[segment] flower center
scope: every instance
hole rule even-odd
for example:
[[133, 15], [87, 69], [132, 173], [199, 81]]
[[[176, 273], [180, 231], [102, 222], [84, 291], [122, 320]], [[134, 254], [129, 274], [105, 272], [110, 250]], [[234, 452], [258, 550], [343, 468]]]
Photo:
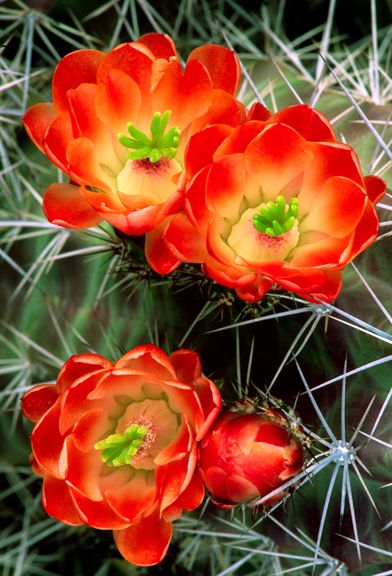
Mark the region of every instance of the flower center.
[[97, 450], [102, 450], [101, 457], [102, 461], [110, 466], [116, 467], [132, 463], [132, 459], [137, 453], [142, 446], [145, 438], [148, 433], [148, 427], [134, 423], [133, 423], [122, 433], [118, 433], [112, 434], [96, 443], [93, 447]]
[[298, 200], [295, 196], [291, 199], [289, 204], [287, 204], [284, 197], [280, 195], [277, 197], [275, 202], [271, 201], [267, 203], [263, 203], [259, 208], [259, 213], [253, 214], [253, 224], [257, 231], [272, 237], [280, 236], [291, 230], [298, 222], [296, 218], [298, 214]]
[[151, 135], [150, 137], [142, 131], [138, 130], [133, 123], [128, 123], [127, 128], [131, 138], [121, 133], [118, 137], [119, 142], [127, 148], [132, 150], [128, 152], [128, 157], [133, 160], [142, 160], [147, 159], [152, 163], [158, 162], [163, 158], [167, 158], [171, 159], [175, 157], [179, 143], [180, 131], [178, 127], [174, 126], [165, 133], [166, 128], [172, 111], [168, 110], [162, 114], [156, 111], [153, 115], [150, 127]]

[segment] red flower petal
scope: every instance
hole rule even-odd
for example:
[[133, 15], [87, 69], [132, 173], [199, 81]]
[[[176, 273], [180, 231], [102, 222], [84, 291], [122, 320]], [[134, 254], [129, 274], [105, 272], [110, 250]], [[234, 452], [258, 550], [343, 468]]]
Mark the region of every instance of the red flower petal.
[[185, 214], [179, 213], [171, 218], [166, 225], [163, 232], [162, 237], [165, 243], [168, 244], [170, 250], [180, 261], [185, 262], [199, 263], [205, 261], [206, 252], [204, 239], [200, 235], [194, 227], [189, 221]]
[[107, 412], [102, 408], [97, 408], [86, 411], [77, 421], [72, 431], [71, 435], [76, 448], [80, 451], [87, 452], [94, 449], [95, 443], [103, 437], [107, 436], [111, 432], [110, 425], [108, 422]]
[[99, 214], [103, 219], [107, 219], [108, 216], [121, 218], [126, 218], [125, 214], [120, 214], [126, 211], [126, 209], [119, 199], [117, 194], [111, 194], [104, 191], [94, 190], [90, 190], [85, 186], [81, 186], [78, 191]]
[[96, 116], [93, 104], [96, 96], [97, 88], [96, 84], [89, 84], [85, 83], [67, 91], [67, 97], [69, 112], [72, 124], [74, 139], [84, 135], [93, 141], [99, 139], [102, 135], [103, 129], [102, 122]]
[[163, 222], [162, 224], [146, 234], [145, 245], [145, 253], [146, 259], [150, 267], [156, 272], [162, 275], [168, 274], [177, 268], [181, 264], [181, 260], [176, 256], [174, 254], [163, 238], [163, 233], [167, 222]]
[[90, 451], [86, 452], [82, 452], [77, 448], [72, 435], [66, 437], [66, 453], [65, 476], [67, 483], [91, 501], [102, 501], [103, 497], [99, 484], [99, 479], [104, 465], [100, 456], [100, 452], [92, 447]]
[[195, 470], [196, 462], [196, 444], [188, 458], [184, 458], [181, 460], [172, 462], [163, 468], [165, 472], [163, 482], [161, 479], [161, 468], [157, 470], [157, 484], [161, 489], [160, 509], [162, 514], [165, 509], [172, 505], [187, 488], [191, 480]]
[[178, 188], [173, 191], [164, 203], [159, 204], [159, 211], [156, 218], [155, 222], [155, 226], [159, 225], [162, 222], [168, 217], [176, 214], [182, 210], [183, 206], [184, 199], [184, 195], [183, 191], [184, 190], [180, 189], [181, 184], [177, 183]]
[[[265, 422], [260, 425], [254, 437], [254, 441], [275, 446], [285, 447], [289, 442], [290, 437], [287, 430], [282, 427], [278, 426], [272, 422]], [[242, 441], [243, 439], [245, 447], [247, 442], [246, 435], [243, 435]]]
[[56, 401], [58, 397], [58, 391], [55, 385], [44, 384], [35, 386], [27, 392], [24, 395], [21, 400], [22, 406], [23, 415], [33, 422], [37, 422], [53, 405]]
[[202, 63], [207, 69], [212, 81], [214, 88], [219, 88], [232, 94], [236, 93], [240, 82], [241, 72], [239, 61], [235, 53], [231, 50], [221, 46], [211, 44], [201, 46], [193, 50], [189, 56], [188, 62], [196, 60]]
[[219, 498], [224, 501], [228, 501], [230, 499], [227, 490], [227, 473], [221, 468], [217, 466], [209, 465], [206, 469], [202, 469], [202, 474], [204, 482], [210, 492]]
[[284, 108], [271, 116], [266, 123], [280, 123], [288, 125], [294, 129], [304, 138], [308, 141], [320, 142], [325, 141], [335, 142], [336, 138], [332, 126], [324, 115], [315, 109], [309, 106], [300, 104]]
[[204, 423], [197, 431], [196, 441], [200, 441], [205, 435], [221, 411], [222, 401], [220, 393], [218, 389], [212, 381], [204, 377], [200, 377], [194, 382], [193, 386], [201, 402], [205, 419]]
[[31, 437], [31, 444], [34, 455], [40, 466], [49, 474], [57, 478], [63, 478], [59, 465], [60, 458], [63, 448], [64, 439], [59, 431], [59, 418], [61, 410], [61, 399], [58, 399], [55, 403], [44, 415], [34, 428]]
[[[160, 496], [160, 507], [161, 513], [175, 502], [179, 497], [188, 487], [194, 474], [198, 456], [198, 449], [196, 444], [190, 436], [186, 456], [181, 459], [174, 453], [171, 459], [166, 465], [158, 467], [156, 471], [156, 482]], [[175, 441], [172, 446], [178, 445], [181, 450], [180, 444]], [[166, 456], [169, 457], [169, 450], [166, 450]]]
[[69, 175], [79, 183], [89, 185], [110, 192], [112, 187], [110, 187], [111, 179], [104, 171], [101, 167], [100, 160], [93, 144], [88, 138], [82, 137], [77, 138], [77, 139], [70, 141], [67, 147], [66, 153], [69, 165]]
[[179, 380], [187, 383], [192, 386], [195, 379], [201, 376], [201, 364], [200, 359], [197, 353], [186, 349], [181, 349], [171, 354], [169, 358], [175, 370], [177, 377]]
[[191, 511], [198, 507], [202, 502], [204, 498], [204, 485], [198, 473], [196, 471], [190, 483], [186, 489], [173, 504], [166, 508], [163, 513], [163, 518], [167, 521], [174, 521], [180, 517], [184, 509], [188, 511]]
[[29, 136], [36, 146], [44, 153], [44, 141], [45, 135], [51, 123], [55, 119], [56, 114], [52, 103], [39, 103], [29, 108], [26, 112], [22, 119], [25, 128]]
[[114, 536], [115, 542], [121, 554], [127, 561], [140, 566], [150, 566], [158, 563], [165, 557], [172, 535], [172, 523], [161, 519], [157, 512], [144, 518], [139, 522], [132, 526], [126, 529], [113, 532]]
[[98, 213], [91, 207], [79, 192], [79, 187], [69, 184], [59, 184], [53, 183], [46, 189], [43, 204], [43, 210], [49, 222], [63, 227], [75, 229], [87, 228], [96, 225], [102, 220]]
[[205, 273], [211, 278], [217, 282], [229, 288], [234, 288], [241, 299], [251, 302], [256, 302], [260, 300], [273, 285], [273, 281], [268, 278], [264, 278], [258, 275], [255, 271], [242, 266], [227, 265], [213, 258], [208, 258], [203, 266]]
[[[103, 211], [100, 212], [101, 216], [115, 227], [129, 235], [141, 235], [151, 231], [151, 229], [155, 227], [156, 223], [156, 219], [160, 209], [159, 205], [152, 205], [129, 213], [119, 214]], [[124, 199], [125, 194], [120, 197]], [[123, 211], [126, 211], [125, 206]]]
[[[173, 113], [170, 119], [170, 125], [176, 125], [182, 131], [197, 118], [206, 113], [212, 101], [212, 90], [211, 81], [206, 70], [202, 64], [197, 61], [193, 61], [187, 64], [182, 75], [178, 61], [172, 61], [166, 68], [162, 76], [153, 92], [153, 106], [154, 110], [163, 110], [172, 109]], [[176, 106], [172, 107], [175, 101]]]
[[[304, 229], [309, 230], [314, 230], [318, 232], [323, 232], [337, 238], [343, 238], [347, 236], [354, 230], [360, 219], [365, 205], [366, 197], [363, 189], [355, 183], [348, 179], [343, 177], [336, 176], [329, 179], [324, 185], [317, 198], [317, 202], [307, 216], [304, 225]], [[301, 195], [299, 199], [299, 205], [301, 202]], [[299, 213], [301, 216], [301, 208]]]
[[[217, 218], [211, 222], [207, 232], [206, 244], [208, 253], [214, 258], [224, 265], [231, 265], [237, 268], [242, 265], [237, 266], [237, 261], [241, 259], [236, 254], [236, 253], [223, 238], [222, 229], [227, 225], [223, 218], [219, 219]], [[246, 272], [244, 269], [242, 273]]]
[[58, 64], [54, 72], [52, 90], [54, 106], [58, 112], [64, 111], [68, 110], [67, 93], [68, 90], [74, 88], [83, 83], [96, 83], [97, 69], [100, 63], [105, 56], [102, 52], [94, 50], [79, 50], [66, 55]]
[[66, 156], [66, 150], [69, 143], [73, 138], [73, 135], [71, 121], [68, 112], [59, 114], [51, 124], [46, 134], [44, 141], [44, 151], [48, 158], [58, 167], [66, 173], [68, 173], [68, 160]]
[[186, 213], [190, 221], [196, 229], [200, 231], [201, 235], [205, 236], [208, 226], [208, 224], [212, 216], [206, 205], [206, 184], [210, 169], [208, 166], [206, 169], [200, 171], [193, 179], [186, 191], [184, 203]]
[[[167, 63], [165, 64], [164, 68], [160, 70], [160, 74], [157, 78], [152, 86], [152, 107], [153, 111], [158, 111], [173, 110], [173, 103], [176, 103], [175, 109], [178, 105], [177, 97], [180, 92], [180, 88], [182, 76], [180, 63], [176, 58]], [[174, 125], [178, 124], [171, 115], [170, 120], [170, 125]]]
[[120, 358], [115, 364], [115, 369], [127, 369], [141, 373], [144, 373], [154, 377], [165, 379], [171, 379], [177, 377], [168, 356], [158, 347], [152, 344], [148, 345], [142, 345], [135, 348]]
[[208, 258], [203, 266], [207, 275], [221, 284], [230, 288], [244, 288], [248, 289], [257, 279], [257, 274], [253, 271], [226, 265], [212, 258]]
[[[254, 138], [245, 151], [244, 159], [247, 170], [253, 175], [260, 185], [263, 193], [263, 201], [275, 200], [277, 195], [286, 187], [300, 176], [309, 164], [312, 157], [311, 145], [304, 140], [298, 133], [288, 126], [277, 124], [273, 124], [265, 128], [259, 135]], [[299, 190], [293, 190], [292, 195], [297, 195]]]
[[121, 70], [133, 79], [139, 86], [144, 96], [147, 96], [149, 92], [151, 75], [151, 68], [153, 60], [152, 54], [142, 44], [135, 43], [125, 43], [120, 45], [109, 52], [102, 61], [98, 69], [97, 76], [97, 83], [104, 82], [107, 74], [113, 69]]
[[258, 278], [257, 280], [246, 285], [241, 286], [236, 288], [236, 292], [239, 297], [244, 300], [250, 302], [256, 302], [260, 301], [263, 297], [273, 286], [273, 282], [269, 279], [262, 278]]
[[208, 109], [204, 115], [192, 123], [192, 133], [199, 130], [210, 124], [222, 124], [230, 126], [236, 126], [244, 121], [246, 117], [246, 110], [243, 104], [230, 94], [220, 89], [214, 89], [212, 92], [212, 99]]
[[[228, 474], [225, 480], [228, 499], [230, 501], [238, 503], [251, 500], [257, 497], [260, 493], [256, 485], [252, 481], [248, 479], [243, 476], [235, 474]], [[267, 492], [269, 491], [268, 487], [263, 485], [260, 488]], [[267, 456], [270, 456], [269, 452]], [[264, 458], [262, 462], [265, 462]], [[262, 455], [265, 457], [265, 454]]]
[[336, 298], [340, 291], [342, 283], [341, 274], [339, 270], [332, 270], [327, 268], [325, 269], [309, 269], [289, 271], [285, 277], [281, 276], [274, 280], [287, 290], [297, 293], [305, 299], [314, 302], [331, 302]]
[[371, 244], [373, 243], [376, 238], [379, 228], [379, 221], [373, 205], [367, 201], [365, 209], [360, 222], [355, 230], [353, 242], [351, 248], [350, 256], [348, 262], [358, 254], [367, 248]]
[[[180, 468], [182, 470], [187, 468], [187, 460], [184, 464], [184, 458], [186, 458], [187, 454], [190, 450], [192, 445], [193, 439], [189, 426], [185, 418], [182, 419], [181, 427], [177, 432], [176, 438], [157, 455], [154, 462], [157, 466], [163, 467], [173, 462], [180, 460]], [[157, 478], [157, 485], [162, 480], [164, 479], [164, 475], [161, 471], [159, 474], [159, 482]]]
[[185, 155], [185, 161], [186, 173], [189, 179], [190, 179], [202, 168], [212, 162], [214, 153], [223, 140], [230, 134], [232, 130], [229, 126], [221, 124], [214, 124], [213, 126], [209, 126], [203, 130], [194, 134], [189, 141]]
[[46, 475], [45, 471], [40, 465], [36, 459], [33, 453], [31, 453], [29, 457], [29, 462], [33, 472], [38, 476], [43, 477]]
[[370, 175], [364, 177], [364, 181], [366, 186], [368, 196], [371, 202], [375, 205], [377, 204], [386, 192], [386, 182], [377, 176]]
[[206, 274], [218, 282], [230, 288], [234, 288], [241, 299], [251, 302], [256, 302], [260, 300], [272, 286], [274, 282], [266, 275], [262, 276], [256, 273], [257, 269], [252, 267], [242, 266], [226, 265], [211, 258], [204, 265]]
[[155, 483], [148, 483], [146, 479], [146, 475], [144, 471], [137, 471], [127, 483], [120, 487], [116, 486], [108, 489], [103, 492], [106, 500], [116, 513], [123, 517], [128, 519], [132, 523], [139, 521], [143, 515], [151, 513], [152, 509], [155, 505], [156, 495], [156, 490]]
[[129, 521], [125, 518], [122, 517], [113, 510], [105, 500], [99, 501], [93, 501], [79, 493], [70, 487], [70, 493], [76, 509], [85, 523], [92, 527], [99, 529], [111, 529], [113, 530], [125, 528], [129, 526]]
[[142, 101], [142, 97], [140, 89], [136, 81], [121, 70], [113, 69], [108, 71], [103, 80], [98, 84], [95, 105], [98, 117], [109, 125], [114, 133], [126, 133], [127, 122], [137, 122], [138, 117]]
[[113, 136], [112, 127], [105, 124], [97, 115], [94, 105], [97, 94], [97, 86], [94, 84], [81, 84], [75, 89], [69, 90], [67, 94], [74, 138], [83, 136], [89, 139], [93, 144], [97, 152], [98, 157], [104, 159], [104, 164], [111, 169], [113, 173], [117, 173], [122, 169], [123, 164], [118, 157], [116, 148], [113, 144]]
[[[250, 467], [248, 466], [246, 476], [247, 480], [251, 482], [256, 489], [256, 493], [249, 496], [253, 498], [260, 494], [267, 494], [279, 483], [280, 477], [285, 468], [284, 461], [285, 449], [260, 442], [254, 444], [252, 448], [252, 461], [254, 456], [255, 466]], [[230, 479], [228, 485], [228, 490], [237, 490], [237, 498], [241, 499], [240, 486], [236, 487], [232, 483], [230, 486]], [[244, 453], [244, 457], [238, 459], [238, 464], [242, 467], [242, 463], [248, 463], [248, 455]], [[268, 469], [265, 465], [265, 462], [268, 462]]]
[[83, 376], [101, 369], [106, 369], [113, 366], [111, 362], [102, 356], [95, 354], [80, 354], [71, 356], [61, 369], [57, 381], [57, 387], [59, 392], [63, 392], [71, 385], [75, 383], [75, 381]]
[[[115, 368], [96, 382], [93, 387], [86, 397], [88, 403], [88, 407], [98, 407], [105, 405], [106, 409], [116, 411], [118, 407], [115, 396], [125, 396], [130, 397], [135, 401], [143, 401], [146, 397], [146, 386], [159, 394], [163, 380], [138, 370], [134, 370], [127, 368]], [[77, 409], [78, 394], [72, 400], [73, 410]], [[68, 417], [72, 417], [72, 407], [70, 407]], [[84, 384], [90, 384], [87, 380]], [[86, 398], [82, 398], [82, 403], [85, 399]]]
[[166, 34], [154, 33], [149, 33], [141, 36], [137, 41], [145, 45], [149, 48], [156, 58], [163, 58], [169, 60], [172, 56], [178, 58], [176, 48], [174, 43], [170, 37]]
[[217, 161], [211, 166], [206, 185], [206, 205], [212, 212], [216, 212], [219, 216], [229, 219], [238, 219], [238, 212], [241, 202], [245, 196], [248, 178], [243, 161], [243, 156], [239, 154], [233, 154], [224, 157]]
[[268, 109], [258, 102], [255, 102], [250, 108], [248, 113], [247, 120], [253, 120], [264, 121], [269, 120], [267, 119], [271, 117], [271, 114]]
[[182, 129], [189, 125], [193, 120], [206, 113], [213, 100], [213, 96], [211, 88], [211, 81], [203, 65], [197, 60], [188, 61], [185, 68], [180, 82], [178, 94], [176, 96], [175, 100], [177, 104], [173, 116], [172, 121]]
[[298, 292], [299, 295], [312, 302], [312, 301], [317, 303], [320, 301], [328, 303], [336, 299], [341, 289], [342, 285], [342, 279], [340, 271], [331, 270], [325, 272], [325, 281], [316, 288], [309, 293], [311, 294]]
[[312, 267], [335, 266], [339, 268], [347, 263], [350, 252], [351, 241], [347, 237], [339, 239], [333, 237], [321, 235], [321, 239], [311, 239], [306, 243], [307, 234], [305, 233], [302, 238], [301, 245], [294, 250], [290, 264], [295, 268], [302, 267]]
[[265, 127], [265, 122], [248, 121], [232, 130], [228, 137], [225, 139], [215, 152], [214, 159], [218, 159], [224, 155], [235, 154], [239, 152], [243, 153], [249, 144]]
[[71, 385], [67, 389], [62, 396], [62, 408], [59, 420], [59, 425], [60, 433], [64, 434], [69, 433], [81, 416], [87, 411], [101, 407], [93, 402], [93, 393], [110, 374], [109, 370], [98, 369], [94, 372], [86, 374], [80, 377]]
[[71, 497], [68, 486], [64, 480], [59, 480], [51, 476], [47, 475], [44, 479], [42, 495], [42, 503], [44, 508], [48, 515], [66, 524], [75, 526], [84, 524], [77, 510]]
[[311, 210], [314, 204], [318, 203], [319, 195], [326, 181], [330, 178], [336, 176], [348, 178], [363, 188], [364, 183], [358, 158], [353, 149], [347, 145], [338, 143], [310, 143], [309, 148], [312, 152], [312, 162], [308, 166], [299, 198], [300, 203], [299, 208], [301, 211], [301, 206], [306, 206], [306, 209]]
[[[128, 221], [132, 226], [132, 219], [136, 218], [137, 223], [141, 221], [138, 213], [144, 210], [144, 214], [148, 216], [149, 221], [150, 219], [149, 227], [153, 228], [159, 212], [160, 204], [158, 204], [152, 192], [149, 196], [148, 192], [139, 194], [129, 194], [118, 191], [117, 193], [125, 210], [126, 216]], [[143, 183], [148, 187], [150, 184], [149, 178], [143, 176], [144, 181], [140, 188], [143, 188]], [[143, 225], [148, 226], [145, 222]], [[134, 216], [133, 212], [137, 213]], [[137, 227], [140, 228], [140, 223]], [[154, 186], [155, 183], [151, 184]]]
[[176, 371], [177, 375], [180, 380], [188, 383], [196, 392], [200, 400], [202, 406], [204, 417], [204, 423], [197, 433], [196, 441], [200, 441], [217, 416], [221, 409], [222, 401], [219, 391], [213, 382], [207, 378], [202, 376], [201, 371], [201, 364], [198, 354], [189, 350], [184, 349], [175, 352], [171, 354], [170, 359]]

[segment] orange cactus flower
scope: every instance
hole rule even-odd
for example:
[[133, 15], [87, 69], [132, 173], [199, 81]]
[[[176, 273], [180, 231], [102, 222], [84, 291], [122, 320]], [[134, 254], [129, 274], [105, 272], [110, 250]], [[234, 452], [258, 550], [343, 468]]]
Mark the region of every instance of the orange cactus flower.
[[23, 121], [30, 138], [52, 162], [69, 176], [71, 184], [51, 184], [45, 193], [43, 207], [49, 221], [68, 228], [84, 228], [92, 226], [104, 219], [128, 235], [140, 235], [156, 228], [167, 215], [176, 213], [181, 209], [183, 180], [183, 156], [185, 147], [192, 133], [214, 122], [236, 125], [244, 119], [245, 109], [234, 97], [240, 78], [239, 60], [231, 50], [215, 45], [204, 45], [192, 51], [183, 70], [172, 40], [167, 35], [151, 33], [143, 36], [137, 41], [121, 44], [108, 53], [88, 49], [76, 51], [64, 57], [55, 70], [53, 78], [53, 103], [37, 103], [26, 112]]
[[199, 358], [196, 353], [183, 349], [168, 356], [156, 346], [144, 345], [133, 349], [114, 364], [95, 354], [76, 355], [70, 358], [61, 369], [56, 385], [36, 385], [23, 396], [22, 405], [25, 416], [36, 423], [31, 436], [33, 470], [43, 477], [43, 506], [49, 515], [67, 524], [74, 525], [86, 524], [99, 529], [112, 529], [119, 551], [128, 561], [137, 565], [154, 565], [165, 556], [171, 538], [173, 521], [179, 517], [184, 509], [193, 510], [202, 502], [204, 495], [203, 484], [197, 471], [198, 443], [205, 435], [220, 411], [221, 397], [213, 382], [202, 375]]
[[[267, 495], [300, 472], [303, 465], [303, 451], [299, 442], [282, 423], [282, 418], [275, 418], [274, 415], [246, 414], [235, 412], [226, 412], [221, 414], [208, 434], [201, 443], [200, 458], [200, 471], [213, 502], [221, 508], [230, 508], [238, 504], [250, 502]], [[280, 500], [286, 494], [283, 490], [266, 501], [271, 504]]]
[[184, 261], [202, 262], [206, 274], [219, 283], [235, 289], [239, 297], [247, 301], [259, 301], [270, 288], [278, 286], [293, 292], [310, 301], [333, 301], [341, 289], [341, 269], [375, 240], [379, 224], [374, 206], [386, 190], [385, 182], [378, 177], [362, 175], [357, 156], [350, 146], [337, 142], [330, 124], [322, 114], [305, 105], [292, 106], [273, 115], [257, 104], [251, 111], [250, 120], [235, 128], [222, 125], [209, 126], [191, 138], [186, 155], [186, 171], [190, 182], [185, 197], [187, 221], [180, 214], [173, 217], [150, 250], [153, 256], [150, 260], [157, 271], [164, 271], [156, 254], [164, 242], [166, 252], [176, 256], [177, 262]]

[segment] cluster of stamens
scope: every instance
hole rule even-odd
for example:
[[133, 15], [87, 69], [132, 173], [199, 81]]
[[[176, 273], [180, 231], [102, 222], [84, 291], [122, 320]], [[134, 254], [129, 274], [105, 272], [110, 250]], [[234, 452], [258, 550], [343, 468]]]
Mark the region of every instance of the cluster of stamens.
[[121, 433], [112, 434], [105, 438], [97, 442], [93, 447], [97, 450], [101, 450], [101, 458], [103, 462], [110, 466], [116, 467], [132, 463], [132, 458], [136, 455], [143, 444], [145, 438], [148, 433], [148, 427], [134, 423], [133, 423]]
[[163, 158], [173, 158], [176, 154], [180, 139], [180, 131], [178, 127], [173, 126], [165, 133], [172, 110], [168, 110], [162, 114], [156, 111], [153, 115], [150, 127], [151, 135], [150, 137], [143, 132], [137, 129], [133, 123], [128, 123], [127, 128], [131, 138], [121, 133], [118, 137], [120, 143], [127, 148], [131, 149], [128, 153], [128, 157], [133, 160], [142, 160], [147, 159], [152, 163], [157, 163]]
[[282, 235], [291, 230], [297, 221], [298, 209], [298, 199], [295, 197], [291, 198], [289, 205], [283, 196], [278, 195], [275, 202], [271, 201], [262, 204], [259, 208], [259, 213], [253, 214], [253, 223], [256, 229], [263, 234], [274, 237]]

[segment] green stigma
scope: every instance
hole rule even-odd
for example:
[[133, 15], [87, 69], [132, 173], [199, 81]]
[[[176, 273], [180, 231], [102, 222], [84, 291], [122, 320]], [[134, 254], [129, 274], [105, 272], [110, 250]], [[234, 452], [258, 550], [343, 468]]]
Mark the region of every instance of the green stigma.
[[133, 123], [128, 123], [127, 128], [131, 138], [122, 134], [118, 136], [119, 142], [128, 149], [133, 149], [128, 152], [128, 157], [133, 160], [139, 160], [148, 159], [152, 164], [160, 161], [162, 157], [173, 158], [176, 154], [179, 143], [180, 129], [175, 126], [171, 128], [165, 133], [166, 128], [172, 111], [168, 110], [162, 114], [156, 111], [153, 115], [150, 127], [151, 133], [151, 137], [136, 128]]
[[298, 213], [298, 199], [294, 196], [287, 205], [284, 196], [278, 195], [275, 202], [271, 201], [267, 203], [263, 203], [259, 208], [259, 213], [253, 214], [253, 224], [258, 231], [269, 236], [274, 237], [282, 235], [291, 230], [295, 224]]
[[110, 466], [116, 467], [131, 463], [133, 458], [139, 450], [148, 431], [147, 427], [138, 425], [134, 423], [130, 426], [122, 433], [112, 434], [96, 443], [93, 447], [97, 450], [102, 450], [101, 457], [102, 461]]

